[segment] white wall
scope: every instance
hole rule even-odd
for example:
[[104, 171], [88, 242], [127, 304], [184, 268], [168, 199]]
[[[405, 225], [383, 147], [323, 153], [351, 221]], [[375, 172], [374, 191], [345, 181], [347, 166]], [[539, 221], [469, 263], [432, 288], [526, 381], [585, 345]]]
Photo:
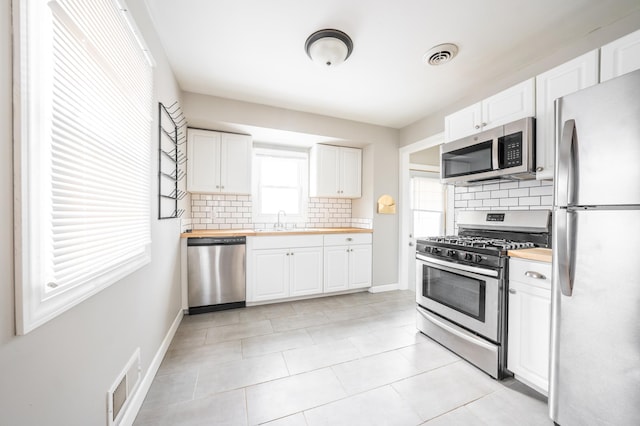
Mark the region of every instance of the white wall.
[[[151, 154], [152, 173], [149, 177], [153, 194], [150, 216], [152, 223], [152, 263], [24, 336], [14, 336], [12, 193], [12, 100], [11, 16], [10, 1], [3, 0], [0, 5], [0, 204], [0, 352], [0, 425], [42, 425], [105, 425], [107, 409], [106, 393], [136, 348], [140, 348], [144, 375], [171, 325], [180, 312], [179, 257], [179, 224], [177, 220], [157, 221], [156, 187], [157, 119], [155, 112]], [[170, 104], [179, 97], [180, 93], [147, 17], [142, 1], [130, 0], [129, 5], [158, 64], [155, 74], [156, 94], [158, 99]]]
[[399, 191], [398, 178], [398, 130], [330, 117], [228, 99], [186, 92], [183, 97], [185, 114], [191, 127], [231, 131], [241, 128], [245, 125], [325, 137], [329, 140], [340, 139], [342, 144], [363, 147], [363, 197], [352, 201], [352, 217], [357, 218], [371, 218], [373, 222], [373, 286], [397, 283], [398, 270], [397, 253], [398, 215], [378, 215], [375, 211], [377, 198], [384, 194], [389, 194], [397, 200]]

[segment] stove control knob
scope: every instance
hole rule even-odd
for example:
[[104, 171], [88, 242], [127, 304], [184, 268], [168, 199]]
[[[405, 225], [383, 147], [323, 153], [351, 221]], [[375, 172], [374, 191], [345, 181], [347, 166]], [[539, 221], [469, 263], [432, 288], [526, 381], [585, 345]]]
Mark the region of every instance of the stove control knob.
[[447, 256], [451, 257], [455, 257], [457, 252], [454, 250], [452, 250], [448, 249], [446, 255], [447, 253]]
[[483, 258], [481, 255], [476, 255], [474, 256], [474, 260], [477, 264], [478, 263], [482, 262]]
[[431, 249], [431, 253], [435, 254], [439, 254], [441, 251], [441, 249], [434, 247]]
[[469, 261], [473, 259], [473, 255], [470, 253], [465, 253], [464, 255], [464, 259]]

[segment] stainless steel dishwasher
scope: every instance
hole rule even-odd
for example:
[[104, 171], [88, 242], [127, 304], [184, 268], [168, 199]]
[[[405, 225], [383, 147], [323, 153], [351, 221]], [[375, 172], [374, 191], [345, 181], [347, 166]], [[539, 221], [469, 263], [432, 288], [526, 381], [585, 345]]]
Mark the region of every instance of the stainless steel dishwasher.
[[189, 314], [193, 314], [240, 307], [244, 307], [246, 303], [246, 284], [245, 263], [246, 237], [226, 237], [224, 238], [188, 238], [187, 245], [188, 280], [188, 298]]

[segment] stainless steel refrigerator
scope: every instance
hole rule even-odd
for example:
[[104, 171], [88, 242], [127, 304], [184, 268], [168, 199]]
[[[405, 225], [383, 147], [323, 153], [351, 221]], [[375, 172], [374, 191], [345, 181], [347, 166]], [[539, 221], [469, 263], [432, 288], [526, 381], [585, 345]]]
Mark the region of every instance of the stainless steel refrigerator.
[[556, 165], [554, 181], [553, 259], [550, 389], [549, 406], [551, 418], [560, 426], [587, 425], [640, 425], [640, 70], [564, 97], [556, 101]]

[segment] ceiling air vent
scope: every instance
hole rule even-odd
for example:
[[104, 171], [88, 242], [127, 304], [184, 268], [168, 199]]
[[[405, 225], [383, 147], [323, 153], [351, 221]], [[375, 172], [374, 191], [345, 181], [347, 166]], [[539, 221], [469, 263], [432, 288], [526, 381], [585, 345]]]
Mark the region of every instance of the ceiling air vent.
[[423, 61], [427, 64], [434, 66], [441, 65], [450, 61], [456, 56], [458, 52], [458, 47], [454, 44], [449, 43], [445, 44], [442, 44], [435, 46], [425, 53], [423, 57]]

